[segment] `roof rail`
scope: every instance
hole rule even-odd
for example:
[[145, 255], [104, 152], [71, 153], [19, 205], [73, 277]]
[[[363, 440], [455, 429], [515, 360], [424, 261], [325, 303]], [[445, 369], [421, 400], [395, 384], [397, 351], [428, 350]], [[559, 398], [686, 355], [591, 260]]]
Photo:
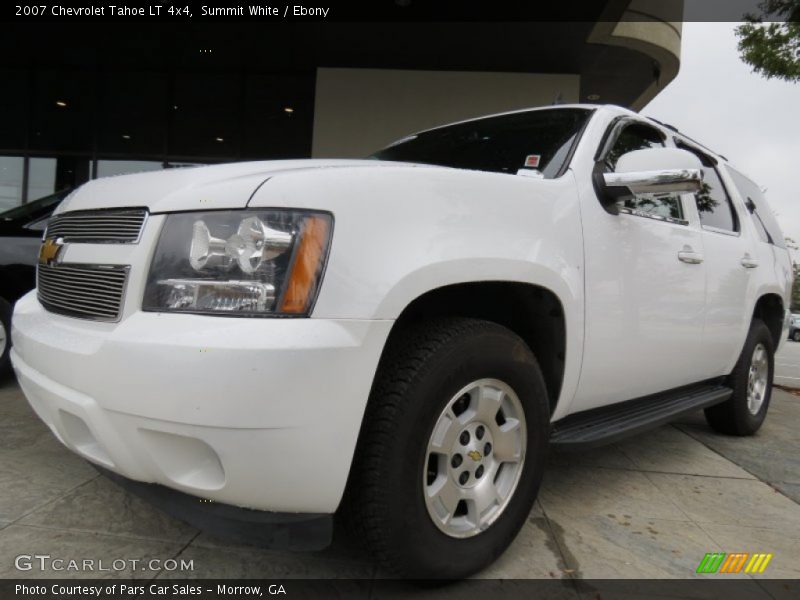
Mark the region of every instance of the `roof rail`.
[[663, 122], [651, 117], [646, 117], [664, 127], [673, 131], [677, 133], [681, 133], [680, 132], [675, 126]]
[[727, 162], [729, 161], [725, 156], [717, 152], [705, 145], [697, 141], [679, 130], [674, 126], [663, 122], [651, 117], [645, 117], [648, 119], [678, 134], [693, 144], [717, 156]]

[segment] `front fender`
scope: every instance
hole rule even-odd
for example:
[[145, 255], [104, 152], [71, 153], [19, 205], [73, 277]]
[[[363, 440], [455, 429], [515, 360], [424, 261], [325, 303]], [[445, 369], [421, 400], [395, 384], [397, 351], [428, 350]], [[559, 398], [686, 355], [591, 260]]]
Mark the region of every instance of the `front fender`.
[[[537, 257], [541, 262], [532, 262], [509, 259], [464, 258], [423, 265], [407, 274], [390, 289], [377, 308], [378, 314], [391, 315], [386, 318], [396, 318], [415, 300], [431, 290], [457, 284], [484, 282], [506, 282], [532, 284], [545, 288], [554, 293], [565, 307], [572, 306], [579, 300], [580, 290], [580, 281], [575, 278], [571, 281], [553, 268], [557, 265], [547, 264], [549, 257]], [[567, 322], [574, 318], [574, 310], [565, 310]]]
[[248, 207], [291, 207], [328, 210], [334, 214], [335, 222], [330, 254], [313, 317], [326, 318], [395, 319], [409, 302], [425, 292], [453, 283], [507, 280], [546, 286], [560, 297], [567, 311], [574, 300], [581, 298], [583, 253], [579, 207], [572, 172], [554, 181], [466, 170], [401, 165], [381, 169], [362, 167], [327, 169], [281, 175], [271, 179], [256, 191]]
[[487, 281], [519, 282], [545, 287], [558, 297], [565, 311], [567, 335], [567, 356], [561, 400], [572, 397], [583, 347], [583, 249], [580, 213], [575, 181], [571, 171], [560, 178], [549, 180], [464, 170], [401, 165], [378, 169], [356, 167], [344, 169], [320, 169], [305, 174], [289, 173], [273, 178], [256, 191], [249, 207], [300, 207], [332, 211], [335, 221], [331, 250], [320, 292], [312, 317], [328, 319], [396, 319], [413, 300], [432, 290], [454, 284]]

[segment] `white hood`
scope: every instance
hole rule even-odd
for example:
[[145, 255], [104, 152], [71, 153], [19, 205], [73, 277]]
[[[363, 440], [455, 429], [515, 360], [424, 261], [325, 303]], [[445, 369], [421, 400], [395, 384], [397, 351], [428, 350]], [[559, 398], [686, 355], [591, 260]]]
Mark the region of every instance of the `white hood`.
[[73, 193], [58, 207], [56, 214], [66, 211], [126, 207], [147, 207], [151, 213], [206, 209], [232, 209], [245, 207], [253, 194], [267, 180], [285, 173], [306, 170], [310, 173], [325, 168], [368, 167], [387, 167], [393, 164], [374, 160], [310, 159], [233, 163], [200, 167], [181, 168], [101, 178], [84, 184]]

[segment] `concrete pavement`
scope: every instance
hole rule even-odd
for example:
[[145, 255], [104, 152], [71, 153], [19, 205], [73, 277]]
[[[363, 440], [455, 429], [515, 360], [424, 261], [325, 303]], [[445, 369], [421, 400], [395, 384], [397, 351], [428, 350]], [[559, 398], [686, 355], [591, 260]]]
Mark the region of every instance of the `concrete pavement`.
[[[767, 552], [775, 554], [765, 574], [754, 577], [800, 578], [800, 451], [795, 430], [800, 422], [800, 398], [776, 390], [771, 411], [762, 431], [751, 439], [728, 438], [711, 433], [699, 416], [600, 450], [552, 456], [540, 496], [526, 524], [508, 552], [480, 576], [488, 578], [692, 578], [706, 552]], [[168, 517], [99, 476], [88, 464], [62, 447], [29, 408], [14, 380], [0, 382], [0, 577], [77, 577], [81, 576], [243, 578], [339, 577], [367, 579], [384, 576], [355, 543], [338, 540], [331, 549], [315, 553], [284, 553], [231, 544], [198, 531]], [[36, 553], [70, 559], [173, 559], [193, 561], [193, 570], [171, 573], [131, 565], [119, 572], [89, 573], [15, 568], [15, 556]]]

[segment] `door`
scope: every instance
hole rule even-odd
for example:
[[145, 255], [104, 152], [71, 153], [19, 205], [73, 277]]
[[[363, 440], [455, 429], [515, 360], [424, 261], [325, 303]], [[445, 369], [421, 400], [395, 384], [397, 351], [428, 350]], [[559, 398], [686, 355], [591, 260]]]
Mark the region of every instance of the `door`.
[[[586, 301], [584, 355], [580, 379], [572, 410], [578, 411], [644, 396], [702, 380], [702, 368], [697, 364], [704, 353], [702, 339], [704, 318], [705, 270], [701, 232], [696, 222], [696, 212], [687, 211], [687, 196], [640, 195], [621, 199], [610, 211], [603, 208], [597, 197], [581, 198], [585, 246], [585, 295]], [[614, 171], [617, 159], [624, 153], [638, 149], [664, 145], [665, 135], [659, 130], [636, 119], [617, 125], [598, 162], [603, 170]]]
[[693, 152], [703, 163], [703, 186], [700, 192], [689, 196], [696, 204], [701, 226], [706, 269], [706, 312], [704, 332], [704, 341], [707, 351], [702, 360], [709, 377], [730, 373], [744, 343], [750, 323], [750, 316], [747, 312], [750, 281], [763, 259], [756, 244], [747, 236], [743, 235], [742, 215], [735, 209], [730, 194], [721, 178], [716, 160], [693, 146], [679, 142], [678, 147]]

